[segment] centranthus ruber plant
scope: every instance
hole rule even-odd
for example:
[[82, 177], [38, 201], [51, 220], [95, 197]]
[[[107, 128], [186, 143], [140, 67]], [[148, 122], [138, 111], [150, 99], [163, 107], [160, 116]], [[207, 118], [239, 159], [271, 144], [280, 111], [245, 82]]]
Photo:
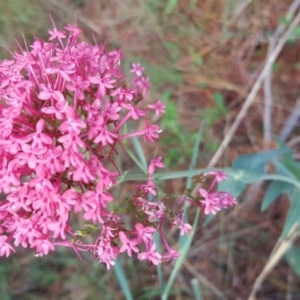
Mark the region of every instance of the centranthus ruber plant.
[[[103, 46], [95, 46], [79, 41], [81, 30], [73, 25], [68, 25], [65, 32], [52, 28], [48, 42], [36, 39], [31, 46], [13, 54], [13, 59], [0, 62], [0, 192], [6, 196], [0, 203], [0, 255], [8, 257], [19, 246], [33, 248], [37, 257], [46, 255], [58, 246], [71, 247], [80, 256], [79, 251], [89, 252], [109, 269], [119, 255], [125, 253], [131, 257], [135, 255], [141, 261], [148, 261], [155, 265], [178, 257], [179, 253], [168, 244], [162, 228], [165, 222], [171, 226], [177, 226], [182, 234], [188, 233], [192, 227], [185, 222], [180, 208], [167, 209], [164, 202], [165, 198], [159, 199], [153, 176], [156, 169], [165, 167], [161, 157], [152, 158], [148, 168], [148, 180], [141, 185], [134, 184], [133, 196], [129, 199], [114, 199], [111, 191], [121, 175], [116, 160], [117, 155], [126, 150], [124, 141], [132, 137], [142, 136], [145, 142], [156, 142], [161, 131], [159, 126], [150, 124], [148, 115], [154, 112], [157, 116], [165, 112], [165, 105], [160, 101], [146, 106], [145, 101], [149, 85], [149, 78], [143, 76], [144, 69], [138, 64], [133, 64], [131, 72], [134, 77], [127, 83], [120, 67], [120, 61], [123, 56], [121, 50], [106, 52]], [[235, 199], [225, 192], [215, 192], [215, 185], [227, 176], [221, 172], [207, 173], [214, 179], [208, 190], [201, 188], [197, 197], [182, 195], [176, 203], [180, 206], [183, 201], [188, 201], [204, 209], [204, 214], [213, 213], [236, 203]], [[144, 128], [126, 133], [127, 124], [142, 121]], [[74, 228], [73, 215], [79, 215], [86, 223], [83, 228]], [[152, 236], [156, 231], [159, 235], [164, 246], [160, 254]], [[132, 222], [130, 227], [125, 226], [122, 217], [130, 213]], [[85, 242], [85, 235], [91, 235], [89, 242]]]

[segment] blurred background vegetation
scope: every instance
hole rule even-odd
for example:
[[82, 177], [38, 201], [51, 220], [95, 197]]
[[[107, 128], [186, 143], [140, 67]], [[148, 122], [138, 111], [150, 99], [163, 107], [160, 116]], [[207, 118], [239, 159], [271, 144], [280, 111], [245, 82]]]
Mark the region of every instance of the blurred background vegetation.
[[[235, 119], [266, 60], [271, 39], [279, 26], [289, 24], [286, 14], [292, 2], [283, 0], [140, 0], [0, 0], [0, 60], [10, 58], [12, 52], [19, 50], [16, 41], [23, 45], [23, 33], [28, 45], [36, 36], [46, 39], [51, 26], [50, 13], [58, 28], [62, 28], [77, 19], [78, 25], [84, 30], [82, 38], [91, 42], [106, 43], [108, 49], [122, 48], [126, 57], [124, 67], [128, 72], [131, 62], [139, 62], [144, 65], [152, 84], [149, 101], [163, 100], [167, 107], [165, 116], [157, 121], [164, 128], [158, 152], [163, 157], [169, 171], [183, 170], [188, 168], [199, 126], [203, 122], [204, 134], [201, 145], [201, 154], [197, 161], [197, 168], [205, 167], [223, 139], [230, 125]], [[175, 281], [170, 299], [193, 299], [192, 283], [195, 279], [200, 283], [203, 299], [247, 299], [255, 280], [260, 273], [281, 231], [290, 204], [283, 195], [265, 212], [261, 212], [260, 207], [265, 186], [251, 187], [240, 195], [240, 204], [235, 208], [222, 213], [206, 226], [198, 229], [194, 241], [181, 270]], [[69, 249], [60, 249], [46, 257], [36, 259], [30, 251], [20, 250], [17, 254], [8, 259], [0, 258], [0, 299], [125, 299], [113, 271], [108, 271], [87, 255], [82, 262]], [[295, 108], [299, 97], [300, 65], [300, 27], [296, 27], [273, 66], [272, 88], [273, 92], [272, 113], [272, 133], [280, 135]], [[263, 128], [265, 95], [261, 89], [217, 166], [223, 167], [230, 165], [239, 155], [277, 148], [273, 140], [266, 143]], [[288, 261], [282, 260], [270, 274], [260, 291], [259, 299], [300, 299], [300, 281]], [[131, 261], [122, 261], [134, 299], [159, 299], [160, 291], [155, 268]], [[294, 159], [300, 159], [297, 138], [300, 133], [299, 123], [295, 123], [284, 139], [293, 149]], [[179, 194], [184, 190], [185, 181], [169, 180], [164, 188], [171, 194]], [[173, 269], [173, 264], [163, 264], [163, 277], [167, 278]], [[152, 158], [156, 148], [148, 145], [143, 149], [147, 158]], [[176, 242], [176, 235], [170, 233], [170, 239]], [[117, 192], [126, 192], [126, 186]]]

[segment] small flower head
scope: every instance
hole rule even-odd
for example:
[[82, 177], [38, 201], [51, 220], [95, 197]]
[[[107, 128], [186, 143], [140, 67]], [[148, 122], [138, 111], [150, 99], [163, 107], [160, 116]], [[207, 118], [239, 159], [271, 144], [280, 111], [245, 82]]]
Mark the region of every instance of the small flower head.
[[155, 252], [156, 245], [154, 242], [151, 246], [150, 244], [149, 250], [138, 254], [138, 258], [140, 261], [147, 260], [152, 263], [152, 264], [157, 265], [161, 262], [162, 256], [157, 252]]
[[164, 114], [165, 113], [166, 105], [160, 100], [159, 100], [154, 104], [148, 105], [148, 108], [155, 111], [155, 115], [158, 117], [160, 114]]
[[137, 77], [141, 77], [145, 69], [138, 63], [133, 63], [132, 66], [132, 68], [130, 72], [135, 74]]
[[120, 253], [127, 251], [128, 256], [131, 257], [133, 252], [139, 252], [139, 250], [136, 246], [138, 243], [138, 241], [134, 240], [130, 240], [122, 230], [120, 233], [119, 231], [119, 236], [120, 240], [122, 243], [122, 245], [119, 251], [120, 251]]

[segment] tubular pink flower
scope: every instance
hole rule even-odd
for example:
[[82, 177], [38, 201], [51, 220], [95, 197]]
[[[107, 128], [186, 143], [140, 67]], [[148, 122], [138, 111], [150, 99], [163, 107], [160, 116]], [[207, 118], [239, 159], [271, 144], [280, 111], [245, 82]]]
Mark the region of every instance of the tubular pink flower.
[[182, 218], [182, 216], [178, 216], [174, 218], [174, 225], [177, 225], [180, 230], [180, 235], [188, 234], [192, 230], [192, 226], [190, 224], [186, 223], [185, 224]]
[[56, 119], [61, 120], [63, 120], [64, 116], [64, 115], [66, 112], [68, 105], [67, 101], [63, 100], [65, 101], [57, 101], [54, 106], [48, 106], [41, 109], [41, 110], [43, 113], [51, 115], [51, 114], [55, 114]]
[[33, 248], [35, 247], [36, 248], [36, 252], [35, 256], [40, 257], [46, 255], [48, 255], [49, 251], [54, 251], [55, 249], [55, 248], [52, 243], [48, 240], [46, 239], [42, 240], [36, 239], [31, 245], [30, 247]]
[[117, 138], [117, 135], [111, 132], [106, 128], [108, 127], [103, 126], [101, 130], [94, 140], [94, 143], [99, 144], [97, 143], [101, 143], [104, 147], [105, 146], [109, 144], [113, 144], [115, 139]]
[[66, 117], [66, 121], [62, 122], [62, 123], [59, 128], [61, 132], [69, 132], [69, 133], [73, 132], [77, 134], [78, 135], [82, 129], [86, 128], [86, 124], [81, 120], [77, 117], [72, 107], [67, 107], [65, 115]]
[[150, 125], [150, 127], [146, 121], [146, 127], [144, 133], [144, 140], [145, 142], [149, 141], [154, 142], [159, 136], [159, 132], [160, 134], [161, 130], [158, 125]]
[[199, 190], [199, 194], [205, 199], [201, 200], [202, 205], [203, 203], [204, 209], [204, 213], [207, 214], [211, 213], [214, 214], [223, 208], [237, 204], [237, 200], [229, 194], [226, 192], [219, 191], [210, 193], [201, 188]]
[[130, 71], [131, 73], [135, 73], [136, 76], [141, 77], [143, 72], [144, 72], [145, 69], [138, 63], [133, 63], [132, 65], [132, 69]]
[[60, 91], [56, 90], [53, 90], [49, 85], [47, 86], [43, 84], [41, 84], [42, 91], [39, 93], [38, 98], [42, 100], [46, 100], [53, 99], [59, 102], [61, 102], [65, 101], [65, 99], [63, 95]]
[[157, 265], [161, 262], [162, 256], [157, 252], [155, 252], [156, 244], [154, 243], [150, 246], [149, 250], [138, 254], [138, 259], [142, 261], [144, 260], [148, 260], [155, 265]]
[[204, 213], [207, 214], [211, 213], [214, 214], [221, 209], [220, 205], [219, 204], [218, 198], [213, 195], [215, 194], [211, 194], [207, 193], [207, 191], [201, 188], [199, 190], [200, 195], [204, 198], [201, 202], [204, 206]]
[[105, 95], [106, 93], [106, 89], [111, 89], [115, 86], [113, 85], [116, 81], [115, 79], [111, 79], [108, 77], [101, 78], [100, 76], [94, 76], [88, 78], [89, 82], [93, 84], [97, 84], [99, 87], [99, 95], [100, 97]]
[[60, 31], [59, 31], [55, 28], [52, 30], [50, 30], [48, 31], [50, 35], [49, 41], [50, 39], [50, 41], [54, 39], [58, 38], [62, 39], [67, 37], [66, 36], [64, 32]]
[[162, 161], [162, 157], [160, 156], [155, 159], [151, 159], [150, 165], [149, 165], [148, 169], [148, 173], [150, 176], [154, 174], [156, 168], [164, 168], [165, 166], [163, 162]]
[[175, 260], [180, 257], [180, 253], [174, 249], [169, 249], [168, 253], [167, 254], [162, 256], [162, 259], [166, 261], [173, 260]]
[[139, 89], [140, 93], [144, 96], [145, 96], [147, 92], [150, 87], [149, 78], [139, 77], [138, 78], [136, 81], [136, 85]]
[[7, 236], [2, 235], [1, 237], [0, 235], [0, 256], [4, 256], [9, 257], [11, 253], [11, 252], [15, 252], [14, 248], [8, 243], [7, 242]]
[[151, 109], [155, 111], [155, 115], [158, 117], [160, 114], [164, 114], [165, 113], [166, 105], [160, 100], [159, 100], [154, 104], [148, 105], [148, 108]]
[[122, 230], [120, 233], [119, 231], [119, 236], [120, 240], [122, 243], [122, 245], [119, 251], [121, 253], [127, 251], [128, 256], [130, 257], [132, 256], [132, 252], [139, 252], [139, 250], [136, 246], [138, 243], [138, 241], [134, 240], [130, 240]]
[[139, 240], [143, 240], [146, 244], [153, 241], [153, 235], [156, 230], [152, 227], [144, 227], [141, 223], [137, 223], [135, 226], [136, 231], [137, 235], [137, 237]]

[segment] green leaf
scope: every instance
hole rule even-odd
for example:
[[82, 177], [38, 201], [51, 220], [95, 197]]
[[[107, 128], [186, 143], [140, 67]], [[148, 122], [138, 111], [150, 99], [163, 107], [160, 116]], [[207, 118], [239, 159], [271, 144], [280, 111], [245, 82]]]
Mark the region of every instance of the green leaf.
[[214, 218], [216, 216], [212, 214], [208, 214], [205, 219], [202, 225], [203, 227], [207, 226]]
[[[203, 122], [200, 126], [196, 140], [195, 145], [194, 143], [193, 154], [190, 163], [189, 170], [194, 170], [197, 160], [199, 153], [200, 144], [202, 139], [202, 135], [203, 127], [202, 128]], [[188, 238], [188, 236], [186, 235], [180, 235], [179, 238], [178, 244], [180, 248], [183, 246]], [[188, 222], [187, 216], [186, 212], [190, 204], [186, 201], [184, 204], [183, 211], [183, 215], [186, 220], [184, 221]], [[191, 176], [187, 178], [186, 187], [188, 189], [190, 189], [192, 185], [192, 176]]]
[[[166, 127], [173, 131], [178, 128], [178, 109], [176, 105], [172, 102], [168, 102], [165, 113], [162, 120], [162, 127]], [[177, 129], [176, 131], [178, 131]]]
[[[243, 181], [246, 175], [240, 176], [240, 170], [236, 171], [237, 170], [231, 170], [229, 173], [229, 169], [225, 169], [224, 172], [227, 173], [227, 180], [223, 181], [218, 184], [218, 190], [220, 191], [224, 191], [230, 193], [232, 196], [237, 197], [243, 192], [246, 187], [246, 183]], [[256, 175], [254, 179], [257, 179]]]
[[292, 15], [287, 18], [283, 16], [279, 17], [279, 23], [284, 25], [288, 26], [290, 25], [293, 18], [293, 15]]
[[289, 168], [284, 164], [284, 161], [277, 159], [273, 159], [272, 161], [276, 171], [276, 174], [282, 175], [287, 177], [295, 179], [296, 177], [293, 172], [291, 172]]
[[[252, 183], [264, 180], [274, 180], [286, 182], [292, 184], [300, 190], [300, 183], [298, 180], [285, 176], [274, 174], [267, 174], [259, 176], [255, 176], [255, 174], [247, 172], [244, 170], [234, 170], [230, 168], [205, 168], [201, 169], [189, 170], [174, 172], [166, 172], [156, 173], [153, 177], [154, 181], [185, 178], [198, 175], [204, 173], [211, 171], [218, 171], [222, 170], [233, 177], [233, 180], [239, 181], [238, 184], [243, 183]], [[143, 181], [147, 179], [146, 174], [138, 173], [128, 173], [123, 181]], [[234, 191], [234, 187], [229, 187], [232, 188]]]
[[196, 8], [197, 0], [190, 0], [190, 9], [194, 9], [193, 10]]
[[127, 175], [129, 171], [125, 171], [124, 173], [119, 176], [117, 180], [119, 185], [121, 183], [124, 181], [125, 181], [126, 175]]
[[202, 296], [201, 290], [198, 280], [194, 278], [194, 279], [191, 280], [191, 282], [195, 298], [195, 300], [201, 300], [203, 299]]
[[164, 180], [175, 179], [191, 177], [198, 175], [209, 170], [210, 169], [205, 168], [204, 169], [186, 170], [187, 171], [170, 172], [158, 173], [153, 176], [155, 179], [160, 180]]
[[290, 205], [289, 209], [285, 222], [282, 233], [282, 237], [285, 238], [286, 238], [291, 229], [296, 222], [299, 222], [300, 216], [300, 198], [299, 200], [300, 190], [296, 188], [295, 188], [292, 193], [290, 197]]
[[133, 300], [133, 299], [130, 288], [129, 289], [127, 278], [125, 274], [122, 266], [119, 260], [117, 258], [115, 261], [114, 269], [118, 280], [121, 288], [126, 300]]
[[191, 232], [182, 248], [178, 249], [181, 255], [176, 261], [173, 268], [168, 281], [162, 294], [161, 300], [167, 300], [171, 290], [171, 288], [176, 277], [181, 267], [190, 248], [198, 223], [199, 213], [199, 209], [197, 209], [197, 211], [193, 226], [192, 232]]
[[289, 160], [284, 159], [282, 162], [282, 163], [291, 174], [290, 177], [293, 177], [298, 179], [299, 181], [300, 179], [300, 171], [295, 161], [293, 160], [295, 159]]
[[[203, 123], [201, 123], [197, 136], [194, 146], [193, 151], [192, 157], [190, 163], [189, 170], [193, 170], [195, 168], [198, 156], [199, 156], [199, 152], [200, 144], [202, 139], [203, 127]], [[191, 188], [192, 182], [192, 177], [189, 177], [187, 181], [186, 187], [187, 189]]]
[[292, 33], [290, 37], [290, 40], [297, 39], [300, 37], [300, 27], [298, 26], [297, 26]]
[[[157, 173], [153, 175], [153, 179], [156, 181], [166, 180], [175, 179], [185, 178], [198, 175], [205, 172], [212, 170], [213, 169], [206, 168], [202, 169], [188, 170], [183, 171], [173, 172], [165, 172]], [[142, 173], [128, 173], [125, 178], [124, 181], [143, 181], [148, 179], [147, 175]]]
[[280, 195], [284, 193], [289, 192], [293, 189], [293, 185], [285, 182], [275, 181], [273, 181], [269, 186], [264, 196], [261, 207], [261, 211], [262, 211], [266, 210], [273, 201]]
[[180, 54], [180, 51], [177, 44], [171, 43], [163, 43], [169, 49], [171, 54], [170, 61], [173, 61], [173, 63], [165, 64], [164, 66], [160, 65], [155, 65], [151, 64], [145, 60], [141, 57], [135, 57], [131, 59], [135, 61], [139, 61], [147, 70], [147, 74], [151, 79], [151, 85], [156, 86], [165, 87], [166, 84], [179, 85], [182, 81], [182, 74], [174, 67], [174, 61], [177, 61]]
[[142, 165], [143, 165], [144, 169], [147, 169], [147, 160], [144, 154], [143, 150], [137, 137], [133, 136], [132, 138], [131, 136], [131, 141], [136, 152]]
[[291, 151], [286, 146], [282, 140], [278, 137], [275, 137], [276, 140], [281, 149], [284, 149], [289, 150], [281, 156], [283, 157], [281, 161], [281, 162], [285, 167], [287, 169], [299, 180], [300, 180], [300, 172], [298, 167], [297, 164], [294, 159]]
[[199, 88], [204, 89], [208, 86], [207, 85], [205, 82], [199, 82], [197, 85]]
[[298, 70], [300, 69], [300, 62], [297, 62], [294, 66], [295, 69]]
[[140, 287], [140, 291], [139, 295], [137, 299], [140, 300], [158, 299], [160, 298], [161, 292], [160, 288], [155, 286], [150, 286], [152, 287]]
[[213, 94], [213, 98], [215, 105], [218, 109], [223, 110], [225, 108], [226, 108], [223, 94], [219, 93], [220, 92], [216, 92], [214, 93]]
[[258, 177], [256, 181], [269, 180], [274, 180], [281, 181], [293, 184], [294, 186], [300, 190], [300, 182], [297, 180], [292, 178], [286, 177], [288, 176], [283, 176], [275, 174], [269, 174]]
[[[163, 275], [161, 263], [156, 266], [158, 279], [159, 281], [161, 293], [164, 290], [165, 286], [165, 281]], [[154, 241], [156, 245], [156, 251], [160, 252], [161, 248], [161, 242], [160, 237], [157, 231], [156, 233], [155, 231], [154, 236]]]
[[[128, 155], [135, 163], [144, 173], [145, 174], [147, 174], [147, 168], [144, 167], [144, 166], [139, 160], [133, 153], [130, 149], [128, 149], [126, 150]], [[128, 173], [128, 175], [122, 180], [124, 181], [128, 181], [128, 176], [130, 179], [130, 173]], [[138, 178], [137, 180], [139, 180]]]
[[189, 47], [189, 54], [192, 59], [192, 60], [195, 64], [199, 66], [203, 64], [203, 59], [200, 55], [198, 50], [197, 52], [193, 47]]
[[278, 62], [274, 62], [272, 66], [272, 70], [276, 72], [277, 71], [280, 69], [280, 64], [279, 66]]
[[169, 0], [166, 5], [164, 12], [164, 15], [168, 15], [171, 14], [177, 5], [178, 4], [178, 0]]
[[300, 276], [300, 247], [298, 246], [292, 245], [289, 250], [285, 253], [285, 258], [290, 266], [297, 275]]
[[265, 173], [265, 166], [269, 161], [275, 157], [288, 152], [291, 150], [284, 148], [286, 149], [276, 149], [268, 151], [258, 153], [243, 155], [239, 156], [233, 163], [233, 169], [240, 169], [247, 170], [247, 172], [254, 173], [257, 175], [255, 176], [260, 176]]

